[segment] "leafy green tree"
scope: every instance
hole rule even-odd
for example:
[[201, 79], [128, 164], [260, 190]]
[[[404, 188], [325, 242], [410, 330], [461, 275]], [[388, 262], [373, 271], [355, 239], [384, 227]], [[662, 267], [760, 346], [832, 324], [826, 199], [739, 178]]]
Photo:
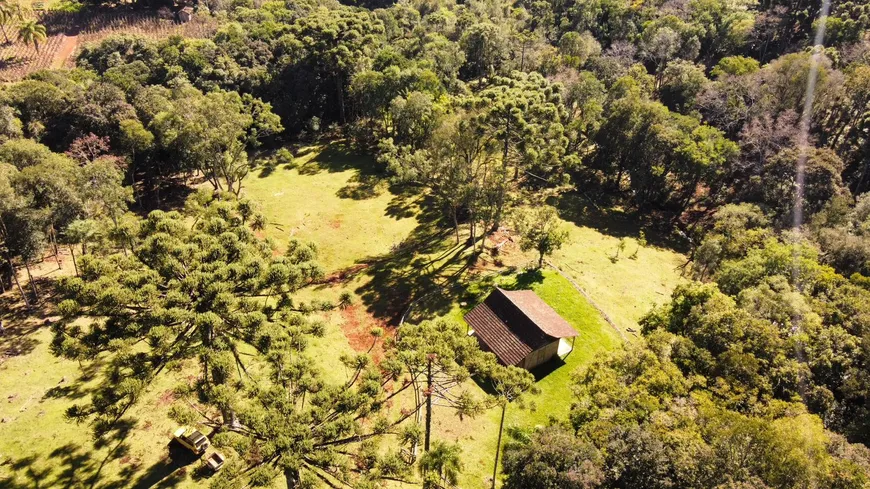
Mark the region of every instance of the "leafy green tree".
[[443, 320], [422, 322], [418, 325], [404, 325], [400, 327], [394, 340], [388, 343], [388, 353], [389, 369], [396, 375], [407, 374], [414, 389], [417, 411], [422, 409], [425, 413], [424, 432], [424, 450], [428, 452], [431, 447], [431, 425], [434, 405], [454, 410], [460, 418], [480, 414], [489, 400], [476, 398], [463, 384], [473, 376], [488, 376], [498, 367], [494, 355], [481, 351], [476, 339], [468, 335], [460, 325]]
[[238, 455], [245, 462], [241, 471], [221, 471], [215, 483], [266, 486], [282, 475], [288, 488], [301, 489], [320, 481], [329, 486], [376, 487], [384, 480], [408, 482], [411, 468], [394, 451], [384, 452], [378, 445], [379, 439], [400, 433], [398, 426], [416, 413], [412, 409], [391, 418], [385, 407], [409, 386], [406, 383], [387, 393], [386, 386], [393, 379], [382, 375], [365, 355], [341, 359], [350, 372], [349, 381], [338, 385], [325, 384], [304, 349], [309, 337], [323, 334], [323, 326], [293, 313], [285, 317], [285, 327], [271, 328], [258, 333], [258, 349], [269, 348], [265, 356], [271, 372], [268, 382], [254, 383], [236, 395], [228, 391], [219, 400], [232, 405], [238, 419], [238, 425], [225, 430], [213, 437], [215, 444]]
[[769, 226], [769, 220], [757, 205], [743, 203], [726, 205], [718, 209], [712, 219], [712, 224], [700, 243], [692, 252], [692, 267], [698, 279], [705, 280], [717, 271], [723, 261], [743, 257], [752, 248], [759, 246], [772, 235]]
[[16, 19], [20, 19], [20, 13], [8, 0], [6, 1], [0, 2], [0, 32], [1, 30], [7, 45], [11, 43], [6, 30], [6, 26], [14, 20]]
[[[600, 459], [592, 452], [592, 468], [601, 459], [604, 480], [600, 487], [641, 488], [688, 487], [719, 487], [724, 483], [760, 483], [773, 487], [797, 488], [815, 484], [834, 487], [860, 487], [866, 479], [866, 454], [854, 458], [832, 449], [838, 442], [835, 435], [825, 431], [820, 418], [806, 413], [795, 403], [781, 403], [746, 414], [717, 404], [707, 389], [714, 391], [723, 384], [709, 383], [705, 389], [705, 378], [692, 373], [682, 374], [685, 346], [679, 338], [658, 332], [646, 335], [647, 346], [636, 346], [595, 362], [578, 375], [576, 392], [578, 397], [571, 414], [572, 426], [583, 439], [588, 439], [602, 455]], [[530, 470], [524, 473], [515, 464], [513, 474], [533, 476], [545, 483], [557, 475], [550, 471]], [[534, 451], [548, 453], [553, 449], [547, 446]], [[575, 467], [557, 476], [567, 477]], [[745, 361], [736, 363], [735, 367], [746, 365]], [[730, 383], [728, 387], [735, 388], [740, 383]], [[820, 467], [837, 467], [831, 471]]]
[[797, 149], [785, 149], [765, 162], [763, 177], [759, 183], [763, 203], [769, 208], [784, 222], [790, 222], [793, 215], [796, 195], [795, 182], [799, 160], [804, 159], [805, 177], [801, 203], [803, 215], [810, 216], [820, 210], [832, 198], [846, 192], [841, 177], [843, 162], [832, 150], [808, 148], [806, 156], [801, 155], [801, 151]]
[[635, 205], [642, 209], [654, 203], [668, 205], [678, 213], [686, 209], [696, 195], [700, 184], [716, 184], [738, 155], [738, 147], [716, 128], [703, 124], [697, 118], [670, 113], [662, 104], [631, 94], [610, 103], [608, 117], [601, 126], [596, 140], [598, 153], [594, 166], [613, 176], [609, 181], [613, 189], [622, 189], [626, 175]]
[[711, 76], [717, 78], [729, 75], [734, 76], [740, 76], [754, 73], [758, 71], [760, 67], [758, 60], [742, 56], [728, 56], [721, 59], [711, 71]]
[[501, 408], [501, 413], [498, 438], [496, 447], [495, 458], [493, 469], [492, 487], [495, 488], [498, 470], [505, 416], [508, 405], [517, 400], [526, 392], [536, 390], [534, 385], [535, 379], [531, 373], [524, 369], [513, 366], [508, 367], [497, 370], [492, 376], [496, 399]]
[[[28, 229], [41, 229], [41, 235], [52, 247], [59, 269], [60, 265], [58, 255], [57, 238], [67, 225], [85, 212], [85, 171], [68, 158], [53, 154], [52, 157], [41, 163], [23, 168], [16, 177], [16, 185], [19, 194], [26, 199], [28, 212]], [[31, 259], [41, 258], [41, 250], [37, 251], [33, 246], [26, 246], [32, 251], [29, 255]], [[115, 188], [107, 184], [104, 189]]]
[[[0, 249], [3, 253], [3, 257], [8, 265], [8, 273], [18, 290], [26, 306], [30, 309], [30, 303], [26, 295], [23, 291], [17, 277], [17, 271], [14, 266], [12, 260], [13, 254], [9, 247], [15, 245], [9, 241], [15, 239], [6, 223], [9, 218], [10, 214], [17, 212], [24, 205], [23, 200], [17, 194], [13, 184], [17, 174], [18, 170], [14, 167], [5, 163], [0, 163]], [[6, 273], [0, 274], [0, 280], [5, 281]]]
[[204, 94], [190, 86], [176, 90], [172, 110], [159, 113], [150, 125], [159, 144], [176, 152], [189, 167], [201, 171], [216, 190], [225, 190], [237, 194], [241, 191], [241, 182], [250, 170], [247, 150], [254, 147], [259, 139], [281, 130], [280, 120], [271, 112], [271, 106], [249, 96], [242, 97], [238, 93], [217, 91]]
[[604, 84], [591, 72], [584, 71], [579, 73], [565, 72], [561, 73], [555, 77], [555, 81], [563, 85], [562, 97], [567, 113], [566, 135], [569, 140], [566, 154], [574, 155], [582, 161], [594, 150], [593, 139], [602, 122], [606, 93]]
[[322, 70], [324, 76], [333, 84], [335, 97], [339, 111], [338, 121], [346, 123], [345, 93], [359, 60], [370, 55], [375, 47], [381, 44], [384, 30], [384, 25], [370, 13], [345, 9], [328, 10], [324, 8], [315, 10], [309, 15], [300, 18], [289, 28], [292, 34], [303, 42], [304, 48], [314, 64], [316, 70]]
[[662, 73], [661, 84], [658, 89], [662, 102], [672, 110], [685, 114], [694, 106], [696, 98], [701, 92], [708, 81], [704, 73], [704, 67], [687, 61], [678, 60], [668, 64]]
[[119, 146], [130, 155], [129, 159], [130, 163], [128, 170], [131, 180], [134, 196], [138, 200], [138, 195], [136, 179], [136, 175], [137, 169], [136, 164], [137, 154], [141, 155], [152, 149], [155, 138], [153, 133], [144, 127], [144, 125], [137, 119], [128, 119], [120, 121]]
[[601, 51], [601, 46], [589, 32], [581, 33], [572, 31], [564, 34], [559, 41], [559, 51], [567, 65], [577, 69], [581, 68], [589, 58], [600, 55]]
[[568, 141], [563, 131], [566, 112], [561, 97], [560, 86], [551, 84], [538, 73], [527, 74], [515, 72], [508, 77], [494, 77], [466, 104], [477, 110], [475, 114], [479, 129], [488, 137], [495, 139], [501, 147], [503, 165], [514, 167], [514, 179], [518, 179], [521, 171], [530, 170], [547, 175], [557, 173], [570, 163], [571, 159], [564, 156]]
[[99, 232], [98, 223], [92, 220], [77, 220], [70, 223], [61, 237], [61, 242], [67, 244], [73, 261], [76, 276], [80, 275], [75, 249], [76, 245], [82, 246], [82, 254], [87, 254], [87, 245], [96, 239]]
[[562, 247], [568, 241], [568, 231], [562, 227], [556, 211], [551, 206], [540, 205], [533, 208], [519, 211], [515, 217], [515, 228], [521, 237], [520, 246], [523, 251], [536, 250], [539, 256], [538, 261], [538, 269], [543, 266], [544, 259]]
[[490, 22], [473, 23], [468, 29], [464, 31], [459, 43], [464, 52], [465, 64], [460, 72], [469, 79], [475, 79], [500, 73], [504, 61], [507, 56], [508, 41], [501, 28]]
[[[446, 212], [453, 225], [457, 244], [460, 240], [460, 214], [465, 210], [469, 212], [470, 242], [473, 246], [480, 235], [484, 235], [491, 223], [500, 201], [504, 203], [504, 194], [507, 190], [508, 180], [507, 170], [497, 158], [495, 143], [486, 140], [479, 132], [474, 130], [475, 122], [466, 113], [459, 113], [442, 121], [423, 148], [416, 150], [408, 146], [396, 147], [390, 139], [382, 141], [380, 158], [401, 181], [421, 186], [429, 190]], [[483, 228], [482, 232], [478, 233], [478, 227]]]
[[595, 446], [564, 427], [556, 425], [536, 429], [531, 434], [517, 430], [509, 432], [511, 438], [504, 448], [504, 489], [518, 489], [532, 487], [544, 489], [596, 489], [601, 487], [605, 477], [602, 456]]
[[436, 104], [431, 95], [423, 92], [416, 91], [409, 93], [406, 97], [398, 96], [390, 102], [389, 111], [393, 124], [396, 143], [409, 145], [413, 148], [420, 148], [431, 138], [440, 121], [443, 109]]

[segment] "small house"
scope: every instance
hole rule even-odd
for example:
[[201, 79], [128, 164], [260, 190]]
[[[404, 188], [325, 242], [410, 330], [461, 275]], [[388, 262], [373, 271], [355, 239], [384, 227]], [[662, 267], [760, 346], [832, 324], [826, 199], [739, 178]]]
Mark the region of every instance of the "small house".
[[465, 315], [465, 320], [473, 330], [472, 334], [477, 338], [482, 348], [495, 354], [501, 364], [521, 367], [529, 370], [558, 357], [561, 340], [571, 338], [570, 352], [578, 334], [571, 325], [531, 290], [511, 291], [496, 288], [484, 301]]

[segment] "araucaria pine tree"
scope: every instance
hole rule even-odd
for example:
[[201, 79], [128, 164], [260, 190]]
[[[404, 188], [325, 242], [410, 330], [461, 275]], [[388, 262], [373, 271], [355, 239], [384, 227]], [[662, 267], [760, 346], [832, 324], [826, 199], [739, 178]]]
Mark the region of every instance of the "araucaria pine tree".
[[[304, 307], [294, 303], [290, 294], [322, 275], [312, 247], [293, 242], [283, 256], [273, 256], [273, 248], [253, 232], [265, 222], [252, 209], [251, 205], [230, 195], [203, 191], [193, 194], [182, 211], [154, 211], [118, 238], [118, 247], [129, 252], [82, 256], [78, 263], [80, 276], [61, 279], [60, 288], [67, 298], [58, 307], [64, 319], [56, 323], [53, 347], [58, 354], [78, 360], [108, 358], [110, 362], [103, 371], [106, 377], [88, 405], [74, 405], [67, 414], [76, 419], [95, 417], [96, 432], [107, 429], [136, 401], [143, 390], [168, 364], [195, 357], [202, 368], [198, 386], [203, 398], [220, 409], [224, 425], [237, 426], [233, 393], [236, 383], [246, 371], [245, 356], [239, 353], [242, 343], [268, 355], [275, 332], [285, 328]], [[91, 319], [86, 326], [74, 321], [81, 316]]]

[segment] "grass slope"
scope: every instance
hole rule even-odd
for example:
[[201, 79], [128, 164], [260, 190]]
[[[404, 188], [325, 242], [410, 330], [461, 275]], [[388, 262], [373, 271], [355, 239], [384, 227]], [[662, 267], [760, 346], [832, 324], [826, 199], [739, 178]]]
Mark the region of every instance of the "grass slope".
[[[639, 333], [637, 323], [640, 318], [655, 306], [667, 302], [673, 289], [684, 280], [680, 275], [679, 267], [686, 262], [685, 256], [670, 249], [652, 244], [639, 246], [637, 229], [628, 232], [623, 229], [613, 234], [602, 233], [590, 223], [567, 221], [566, 226], [569, 232], [569, 241], [563, 248], [555, 253], [551, 260], [589, 294], [594, 301], [630, 339]], [[621, 240], [625, 243], [624, 250], [615, 256]], [[563, 212], [563, 217], [571, 215]]]
[[330, 272], [353, 265], [359, 258], [386, 253], [409, 234], [416, 224], [414, 204], [406, 202], [390, 192], [387, 183], [376, 175], [374, 162], [370, 157], [351, 154], [343, 147], [337, 145], [324, 148], [311, 147], [291, 165], [264, 169], [255, 173], [245, 181], [243, 193], [260, 203], [270, 225], [266, 232], [282, 247], [289, 239], [295, 238], [316, 243], [319, 250], [319, 262]]

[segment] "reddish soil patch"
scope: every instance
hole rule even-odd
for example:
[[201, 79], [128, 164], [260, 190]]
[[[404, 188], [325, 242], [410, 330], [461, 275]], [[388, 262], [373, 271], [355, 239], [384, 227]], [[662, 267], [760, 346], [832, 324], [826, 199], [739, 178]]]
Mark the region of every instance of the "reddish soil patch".
[[528, 262], [530, 255], [521, 251], [519, 244], [520, 238], [508, 229], [501, 228], [487, 237], [485, 246], [487, 253], [481, 254], [476, 262], [471, 268], [471, 272], [480, 272], [497, 271], [509, 266], [521, 266]]
[[153, 425], [152, 421], [148, 420], [142, 427], [142, 430], [146, 431], [150, 430], [150, 429]]
[[176, 400], [175, 395], [172, 389], [169, 389], [162, 394], [157, 401], [157, 405], [162, 407], [170, 404]]
[[391, 334], [391, 330], [385, 322], [377, 320], [358, 306], [350, 306], [341, 310], [340, 314], [342, 319], [341, 328], [351, 347], [358, 352], [370, 352], [373, 359], [377, 364], [383, 357], [383, 343], [384, 337], [379, 338], [373, 348], [374, 339], [370, 333], [373, 327], [379, 327], [383, 329], [385, 336]]
[[329, 222], [330, 227], [334, 229], [338, 229], [342, 226], [342, 222], [339, 218], [335, 218]]
[[52, 68], [62, 68], [69, 59], [70, 59], [78, 44], [78, 40], [77, 36], [68, 36], [64, 35], [52, 62]]
[[142, 462], [137, 458], [133, 457], [129, 455], [124, 455], [119, 461], [121, 465], [127, 464], [131, 465], [135, 467], [139, 466]]

